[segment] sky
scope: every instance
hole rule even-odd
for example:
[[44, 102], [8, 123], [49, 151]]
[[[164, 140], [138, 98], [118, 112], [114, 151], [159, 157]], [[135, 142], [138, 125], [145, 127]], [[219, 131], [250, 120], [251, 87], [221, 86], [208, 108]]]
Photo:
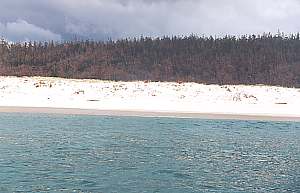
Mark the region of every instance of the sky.
[[58, 41], [68, 40], [77, 38], [84, 39], [102, 40], [128, 38], [144, 36], [157, 37], [178, 35], [183, 36], [192, 34], [209, 36], [240, 35], [250, 34], [275, 33], [279, 31], [286, 33], [296, 33], [300, 31], [300, 0], [0, 0], [0, 37], [14, 42], [33, 41], [47, 41], [51, 40]]

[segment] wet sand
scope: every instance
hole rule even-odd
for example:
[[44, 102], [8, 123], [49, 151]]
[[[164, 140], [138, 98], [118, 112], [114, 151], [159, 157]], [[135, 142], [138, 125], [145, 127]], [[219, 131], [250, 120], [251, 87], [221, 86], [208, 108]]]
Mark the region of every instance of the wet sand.
[[55, 114], [78, 115], [87, 115], [110, 116], [128, 116], [151, 117], [162, 117], [185, 118], [198, 118], [202, 119], [237, 120], [251, 120], [274, 121], [293, 121], [300, 122], [300, 116], [289, 116], [267, 115], [243, 114], [232, 114], [210, 113], [206, 113], [184, 112], [154, 112], [138, 110], [108, 110], [86, 109], [60, 108], [38, 107], [0, 107], [0, 113], [34, 113]]

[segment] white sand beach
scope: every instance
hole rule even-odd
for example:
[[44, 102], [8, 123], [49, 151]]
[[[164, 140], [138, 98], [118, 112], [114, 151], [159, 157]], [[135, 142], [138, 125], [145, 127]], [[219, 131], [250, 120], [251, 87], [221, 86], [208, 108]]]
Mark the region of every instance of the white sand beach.
[[0, 77], [0, 112], [35, 112], [77, 114], [112, 115], [146, 116], [187, 117], [193, 117], [225, 119], [284, 120], [300, 121], [300, 89], [258, 85], [251, 86], [239, 85], [227, 85], [223, 86], [215, 85], [207, 85], [195, 83], [155, 82], [145, 82], [141, 81], [131, 82], [121, 82], [94, 80], [81, 80], [43, 77]]

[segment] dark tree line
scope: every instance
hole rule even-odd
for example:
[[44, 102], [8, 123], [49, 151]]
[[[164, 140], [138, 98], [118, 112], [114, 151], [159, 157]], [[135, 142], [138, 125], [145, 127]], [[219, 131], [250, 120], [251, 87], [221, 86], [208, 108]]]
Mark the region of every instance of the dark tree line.
[[3, 39], [0, 43], [0, 75], [21, 76], [50, 76], [72, 78], [87, 78], [130, 81], [130, 80], [175, 81], [191, 81], [203, 83], [232, 84], [261, 84], [300, 87], [300, 39], [299, 34], [287, 36], [266, 34], [261, 36], [248, 36], [236, 37], [228, 36], [221, 38], [191, 36], [187, 37], [166, 37], [154, 39], [150, 38], [128, 39], [102, 42], [98, 41], [75, 41], [59, 43], [51, 42], [34, 42], [7, 44]]

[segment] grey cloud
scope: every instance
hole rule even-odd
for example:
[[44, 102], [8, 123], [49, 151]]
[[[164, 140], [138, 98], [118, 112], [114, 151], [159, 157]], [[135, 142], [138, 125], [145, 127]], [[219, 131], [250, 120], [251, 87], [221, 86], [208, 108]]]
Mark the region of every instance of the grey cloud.
[[20, 42], [27, 41], [41, 41], [50, 40], [59, 41], [61, 40], [61, 36], [50, 31], [39, 27], [32, 24], [30, 24], [23, 20], [18, 20], [15, 22], [9, 22], [5, 24], [0, 23], [0, 36], [2, 36], [6, 39]]
[[11, 23], [21, 19], [33, 25], [53, 33], [54, 34], [59, 34], [64, 38], [74, 35], [86, 38], [97, 39], [132, 37], [143, 35], [152, 37], [168, 35], [188, 35], [192, 33], [200, 35], [222, 35], [229, 34], [234, 35], [270, 32], [275, 33], [279, 30], [289, 33], [300, 32], [300, 23], [297, 22], [300, 15], [300, 1], [296, 0], [246, 0], [242, 1], [238, 0], [132, 0], [26, 0], [2, 0], [0, 10], [0, 22], [5, 23]]

